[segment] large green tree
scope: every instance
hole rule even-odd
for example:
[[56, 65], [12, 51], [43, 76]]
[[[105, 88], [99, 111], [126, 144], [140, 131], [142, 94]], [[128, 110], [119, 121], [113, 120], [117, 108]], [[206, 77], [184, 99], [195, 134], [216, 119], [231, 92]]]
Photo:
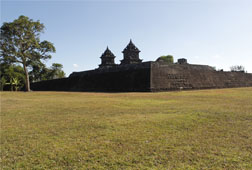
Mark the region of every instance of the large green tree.
[[40, 34], [43, 33], [45, 26], [39, 21], [34, 21], [25, 16], [21, 16], [12, 22], [5, 22], [1, 27], [1, 40], [0, 38], [1, 51], [0, 55], [3, 60], [8, 63], [18, 63], [22, 64], [25, 75], [25, 79], [26, 91], [30, 91], [29, 73], [28, 70], [32, 65], [32, 63], [41, 63], [41, 60], [43, 60], [51, 58], [51, 53], [55, 51], [55, 47], [51, 42], [45, 41], [40, 41]]

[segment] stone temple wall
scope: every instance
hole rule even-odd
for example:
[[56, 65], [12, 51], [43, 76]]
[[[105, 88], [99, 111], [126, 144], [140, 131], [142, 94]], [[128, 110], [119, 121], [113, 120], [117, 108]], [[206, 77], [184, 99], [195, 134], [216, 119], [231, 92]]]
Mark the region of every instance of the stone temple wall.
[[179, 64], [164, 64], [156, 62], [151, 63], [151, 91], [164, 91], [168, 90], [189, 89], [196, 89], [219, 88], [242, 87], [252, 86], [252, 74], [245, 73], [239, 72], [231, 72], [215, 71], [212, 67], [204, 65]]
[[245, 87], [252, 86], [252, 74], [237, 72], [231, 72], [215, 71], [212, 67], [204, 65], [178, 64], [166, 64], [159, 62], [143, 62], [145, 63], [126, 65], [121, 65], [110, 68], [105, 68], [73, 73], [67, 78], [44, 81], [33, 83], [31, 85], [31, 89], [36, 91], [86, 91], [109, 92], [132, 92], [137, 91], [141, 92], [148, 91], [161, 91], [185, 89], [199, 89], [218, 88], [241, 87]]
[[118, 66], [110, 68], [106, 68], [87, 71], [79, 72], [73, 72], [68, 78], [37, 82], [31, 84], [31, 89], [41, 91], [88, 91], [111, 92], [118, 92], [141, 91], [150, 91], [150, 70], [151, 62], [144, 62], [146, 63], [128, 65]]

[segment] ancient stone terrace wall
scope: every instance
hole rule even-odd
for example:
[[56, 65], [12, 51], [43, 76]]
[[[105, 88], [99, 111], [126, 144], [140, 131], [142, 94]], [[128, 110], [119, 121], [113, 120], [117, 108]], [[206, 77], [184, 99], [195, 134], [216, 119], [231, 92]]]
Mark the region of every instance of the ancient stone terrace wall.
[[242, 87], [252, 86], [252, 74], [243, 73], [241, 72], [228, 72], [216, 71], [212, 68], [208, 66], [202, 65], [178, 64], [166, 64], [155, 62], [151, 63], [151, 91], [163, 91], [167, 90], [190, 89], [195, 89], [218, 88]]
[[140, 91], [150, 91], [150, 68], [151, 62], [144, 62], [146, 63], [128, 65], [118, 66], [111, 68], [106, 68], [87, 71], [81, 72], [73, 72], [68, 78], [51, 80], [49, 81], [44, 81], [33, 83], [31, 85], [31, 89], [41, 91], [41, 90], [52, 91], [100, 91], [117, 92]]
[[252, 74], [250, 74], [239, 72], [228, 72], [216, 71], [211, 67], [203, 65], [179, 64], [166, 64], [159, 62], [145, 62], [140, 64], [122, 65], [111, 68], [106, 68], [80, 72], [74, 72], [68, 78], [43, 81], [31, 84], [31, 89], [41, 91], [89, 91], [112, 92], [146, 91], [160, 91], [184, 89], [195, 89], [218, 88], [243, 87], [252, 86]]
[[31, 90], [36, 91], [70, 91], [71, 87], [73, 87], [77, 81], [79, 79], [71, 79], [71, 80], [68, 78], [63, 78], [59, 79], [56, 79], [43, 81], [31, 83]]

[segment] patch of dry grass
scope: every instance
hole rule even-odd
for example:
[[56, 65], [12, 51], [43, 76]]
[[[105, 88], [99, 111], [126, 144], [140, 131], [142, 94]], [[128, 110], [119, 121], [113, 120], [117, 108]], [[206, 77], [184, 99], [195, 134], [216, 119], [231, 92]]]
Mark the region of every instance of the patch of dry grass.
[[1, 169], [134, 169], [252, 169], [252, 88], [237, 88], [235, 89], [226, 89], [152, 93], [88, 93], [66, 92], [33, 92], [29, 93], [1, 92]]

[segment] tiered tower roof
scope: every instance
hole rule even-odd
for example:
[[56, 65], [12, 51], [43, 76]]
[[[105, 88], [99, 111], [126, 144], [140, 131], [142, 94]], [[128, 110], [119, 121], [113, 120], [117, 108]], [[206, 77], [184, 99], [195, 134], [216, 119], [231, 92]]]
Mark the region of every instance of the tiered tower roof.
[[140, 52], [140, 51], [135, 45], [132, 41], [131, 38], [129, 43], [126, 47], [122, 52], [124, 53], [128, 51]]
[[137, 64], [143, 62], [141, 61], [143, 60], [139, 59], [139, 55], [140, 51], [134, 44], [131, 39], [129, 43], [126, 47], [122, 52], [124, 55], [123, 60], [121, 60], [121, 65], [128, 64]]
[[116, 65], [114, 61], [115, 55], [111, 52], [109, 48], [107, 47], [103, 54], [102, 54], [100, 58], [101, 58], [101, 65], [100, 63], [99, 68], [104, 68], [111, 67]]
[[115, 58], [115, 56], [108, 47], [108, 45], [106, 49], [100, 58]]

